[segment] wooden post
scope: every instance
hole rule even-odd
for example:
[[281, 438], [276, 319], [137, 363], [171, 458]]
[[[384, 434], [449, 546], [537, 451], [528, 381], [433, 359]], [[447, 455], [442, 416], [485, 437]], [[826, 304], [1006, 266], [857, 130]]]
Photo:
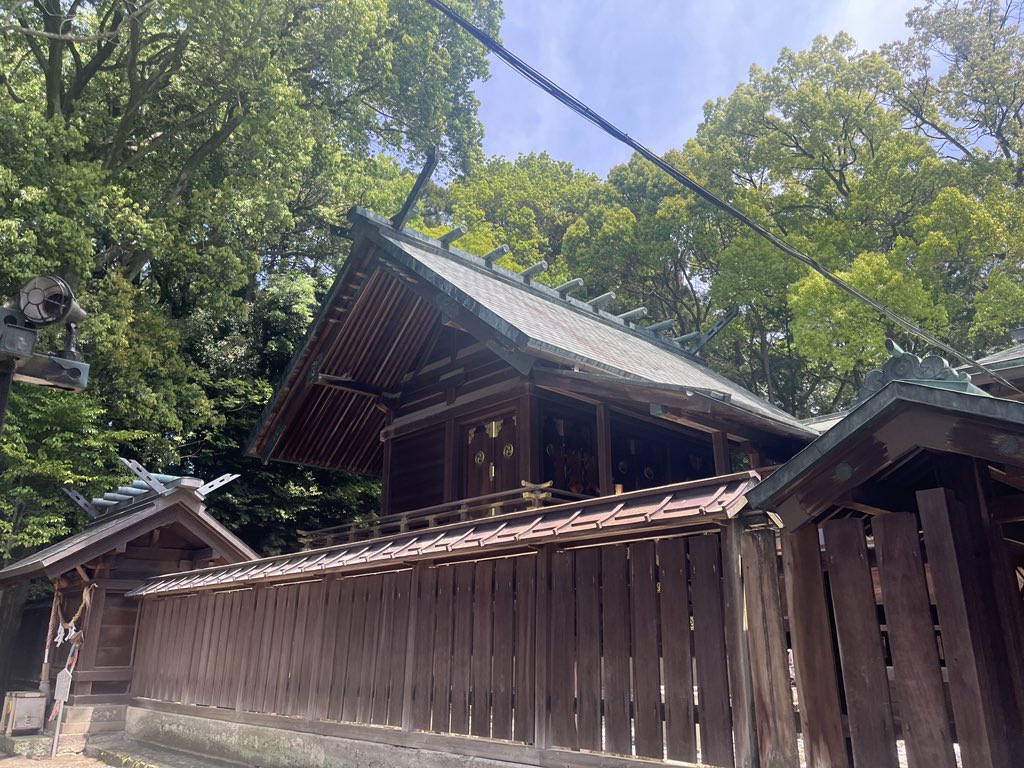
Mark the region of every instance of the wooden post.
[[794, 716], [779, 584], [779, 574], [776, 553], [776, 533], [770, 529], [744, 531], [742, 537], [743, 580], [747, 611], [749, 651], [749, 662], [752, 680], [758, 751], [761, 768], [798, 768], [799, 764]]
[[711, 432], [715, 471], [716, 475], [723, 475], [732, 473], [732, 469], [727, 436], [724, 432], [718, 431]]
[[741, 540], [744, 524], [740, 519], [729, 520], [722, 536], [723, 604], [725, 623], [725, 636], [728, 660], [730, 696], [732, 701], [736, 764], [740, 768], [756, 768], [758, 764], [758, 741], [754, 717], [754, 696], [751, 677], [751, 666], [746, 628], [747, 620], [744, 602], [743, 573], [741, 563]]
[[597, 449], [598, 459], [598, 469], [600, 490], [602, 495], [610, 495], [614, 493], [614, 484], [612, 460], [612, 449], [610, 420], [607, 406], [601, 403], [596, 406]]

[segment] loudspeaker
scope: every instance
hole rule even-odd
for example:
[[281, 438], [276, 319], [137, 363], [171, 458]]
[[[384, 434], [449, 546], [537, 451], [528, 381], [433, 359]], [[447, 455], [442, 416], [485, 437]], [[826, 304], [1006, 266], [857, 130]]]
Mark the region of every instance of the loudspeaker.
[[77, 303], [67, 282], [58, 276], [46, 275], [32, 278], [19, 291], [19, 305], [27, 320], [38, 327], [58, 323], [79, 323], [88, 315]]

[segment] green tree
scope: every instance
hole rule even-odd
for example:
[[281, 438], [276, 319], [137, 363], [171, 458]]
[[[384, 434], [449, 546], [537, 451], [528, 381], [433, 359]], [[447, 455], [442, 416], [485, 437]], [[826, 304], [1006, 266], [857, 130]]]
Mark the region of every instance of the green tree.
[[[480, 161], [480, 130], [471, 83], [488, 72], [484, 52], [429, 7], [414, 0], [338, 0], [324, 4], [271, 0], [257, 4], [180, 0], [154, 2], [43, 0], [8, 4], [0, 23], [0, 293], [7, 294], [32, 273], [55, 272], [69, 278], [91, 315], [82, 328], [82, 348], [94, 369], [89, 396], [62, 398], [84, 423], [104, 424], [119, 450], [160, 468], [203, 474], [239, 466], [243, 440], [307, 322], [311, 298], [321, 296], [348, 248], [327, 230], [354, 203], [396, 210], [413, 181], [393, 156], [412, 162], [429, 146], [439, 146], [447, 168], [456, 172]], [[315, 492], [304, 488], [312, 476], [303, 469], [277, 468], [259, 472], [259, 493], [242, 478], [233, 491], [236, 503], [220, 508], [228, 522], [260, 534], [252, 543], [276, 549], [294, 542], [295, 510], [312, 508], [325, 519], [364, 511], [375, 486], [360, 478], [344, 505], [346, 479], [318, 478]], [[22, 439], [19, 451], [4, 453], [3, 471], [39, 451], [45, 430], [26, 431], [26, 425], [48, 413], [36, 398], [17, 395], [4, 444]], [[47, 476], [53, 497], [76, 476], [115, 486], [121, 479], [112, 460], [104, 474], [75, 469], [83, 457], [68, 436], [64, 468]], [[465, 0], [459, 9], [494, 34], [501, 16], [498, 0]], [[0, 497], [15, 498], [14, 475], [0, 475]], [[295, 312], [281, 308], [284, 297], [301, 301]], [[49, 428], [64, 434], [60, 420]]]

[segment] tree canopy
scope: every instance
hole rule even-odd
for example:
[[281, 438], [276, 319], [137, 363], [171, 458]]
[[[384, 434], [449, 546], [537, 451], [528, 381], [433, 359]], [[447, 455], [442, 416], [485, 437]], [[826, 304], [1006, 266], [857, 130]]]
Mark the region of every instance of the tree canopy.
[[[614, 289], [622, 310], [645, 304], [653, 321], [674, 317], [678, 334], [706, 329], [734, 307], [739, 314], [704, 352], [711, 365], [797, 416], [841, 409], [853, 399], [866, 372], [882, 361], [887, 335], [913, 349], [914, 340], [676, 184], [639, 156], [598, 178], [546, 154], [484, 159], [472, 83], [488, 73], [483, 50], [418, 0], [271, 0], [248, 6], [233, 0], [12, 0], [0, 17], [0, 290], [8, 295], [30, 275], [52, 272], [69, 278], [90, 316], [80, 341], [93, 370], [89, 392], [73, 396], [17, 385], [0, 448], [0, 559], [82, 525], [59, 491], [69, 485], [94, 494], [119, 484], [115, 456], [127, 455], [160, 469], [212, 477], [231, 470], [243, 475], [214, 501], [213, 511], [257, 548], [270, 553], [295, 546], [295, 531], [374, 513], [379, 486], [373, 479], [242, 459], [240, 450], [346, 253], [346, 242], [329, 233], [354, 203], [389, 215], [401, 206], [425, 149], [439, 146], [447, 182], [430, 187], [413, 224], [431, 233], [461, 223], [471, 231], [458, 244], [478, 254], [509, 243], [502, 265], [519, 269], [547, 259], [549, 283], [583, 276], [589, 295]], [[1024, 127], [1020, 83], [1024, 53], [1020, 0], [931, 0], [909, 14], [906, 40], [865, 52], [846, 34], [817, 38], [806, 52], [783, 51], [771, 69], [754, 68], [733, 93], [708, 102], [696, 134], [664, 158], [887, 306], [975, 355], [1005, 343], [1007, 329], [1024, 324]], [[457, 7], [493, 35], [502, 19], [499, 0], [462, 0]]]

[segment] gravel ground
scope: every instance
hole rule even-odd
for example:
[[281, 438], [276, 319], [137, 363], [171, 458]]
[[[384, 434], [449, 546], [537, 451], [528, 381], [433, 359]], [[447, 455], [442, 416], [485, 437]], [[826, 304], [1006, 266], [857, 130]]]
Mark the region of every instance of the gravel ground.
[[7, 757], [0, 755], [0, 768], [105, 768], [105, 764], [81, 755], [62, 755], [52, 759], [39, 760], [20, 757]]

